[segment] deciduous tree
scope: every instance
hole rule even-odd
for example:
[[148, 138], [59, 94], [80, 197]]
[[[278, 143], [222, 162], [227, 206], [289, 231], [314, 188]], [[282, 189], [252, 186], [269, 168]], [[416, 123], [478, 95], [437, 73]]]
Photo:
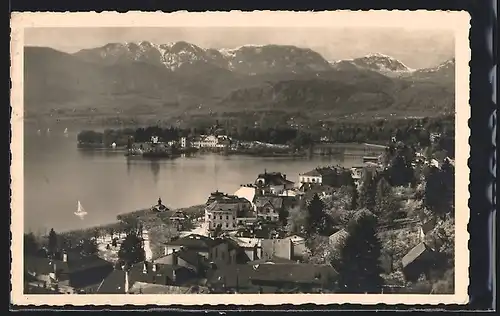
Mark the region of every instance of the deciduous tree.
[[142, 245], [142, 241], [135, 232], [129, 232], [123, 241], [120, 248], [118, 252], [118, 257], [126, 266], [130, 266], [138, 262], [144, 261], [145, 257], [145, 253]]

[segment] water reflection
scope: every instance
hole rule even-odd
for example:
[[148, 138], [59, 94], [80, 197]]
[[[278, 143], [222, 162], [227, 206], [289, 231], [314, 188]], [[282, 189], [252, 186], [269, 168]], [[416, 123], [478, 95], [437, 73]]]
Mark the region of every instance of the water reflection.
[[156, 185], [158, 182], [160, 169], [160, 165], [158, 160], [154, 159], [150, 161], [150, 169], [153, 175], [153, 180]]

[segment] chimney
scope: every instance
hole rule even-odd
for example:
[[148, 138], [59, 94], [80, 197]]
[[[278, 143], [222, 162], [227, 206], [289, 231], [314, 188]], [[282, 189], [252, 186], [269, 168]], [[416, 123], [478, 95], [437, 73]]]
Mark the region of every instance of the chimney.
[[126, 295], [129, 291], [129, 273], [127, 269], [125, 272], [125, 280], [124, 289]]
[[292, 260], [293, 254], [293, 243], [291, 239], [289, 239], [289, 247], [288, 258], [286, 259]]
[[154, 263], [152, 265], [152, 271], [155, 272], [157, 271], [157, 265], [158, 264]]
[[173, 250], [172, 257], [172, 265], [178, 265], [178, 255], [175, 250], [174, 252]]
[[147, 272], [147, 265], [145, 261], [143, 264], [143, 273], [146, 274], [147, 274], [148, 270]]
[[63, 252], [62, 260], [63, 262], [67, 262], [67, 253], [65, 252]]
[[172, 272], [172, 280], [175, 285], [176, 282], [176, 272], [175, 268]]
[[166, 246], [164, 246], [164, 254], [165, 256], [168, 255], [168, 247]]

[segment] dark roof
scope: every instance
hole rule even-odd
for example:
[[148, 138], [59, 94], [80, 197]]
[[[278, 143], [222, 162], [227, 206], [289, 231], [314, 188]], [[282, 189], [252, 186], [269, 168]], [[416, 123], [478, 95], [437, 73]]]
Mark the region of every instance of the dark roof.
[[435, 219], [437, 218], [432, 218], [432, 219], [425, 221], [423, 221], [421, 226], [423, 231], [424, 235], [433, 230], [436, 225], [437, 220]]
[[263, 197], [257, 197], [255, 201], [255, 202], [256, 207], [263, 207], [268, 203], [270, 203], [274, 209], [279, 209], [283, 207], [283, 200], [281, 197], [277, 197], [265, 196]]
[[204, 236], [196, 234], [192, 234], [178, 239], [177, 239], [166, 243], [166, 245], [178, 246], [182, 246], [189, 249], [194, 249], [201, 250], [199, 249], [207, 250], [213, 247], [214, 243], [214, 240], [209, 237]]
[[247, 262], [247, 264], [253, 264], [251, 265], [258, 264], [292, 264], [297, 263], [296, 261], [278, 257], [274, 257], [274, 258], [268, 260], [262, 259], [255, 260]]
[[424, 253], [432, 251], [424, 242], [420, 243], [412, 249], [402, 258], [402, 262], [403, 268], [404, 268], [413, 262], [418, 258], [424, 254]]
[[25, 271], [34, 272], [35, 272], [40, 275], [47, 275], [50, 273], [54, 272], [54, 269], [51, 261], [47, 258], [28, 255], [27, 254], [24, 258], [24, 267]]
[[97, 293], [106, 294], [125, 294], [125, 272], [122, 270], [113, 270], [107, 277], [103, 279], [101, 283], [97, 289]]
[[185, 213], [181, 211], [177, 211], [171, 215], [170, 218], [171, 219], [185, 219], [187, 218]]
[[330, 282], [332, 277], [336, 277], [337, 273], [334, 268], [328, 265], [320, 265], [295, 263], [285, 264], [260, 264], [252, 265], [248, 264], [227, 266], [223, 269], [213, 271], [209, 279], [209, 283], [213, 285], [218, 285], [225, 284], [226, 288], [245, 287], [254, 287], [258, 281], [267, 281], [289, 283], [299, 283], [316, 284], [320, 285], [324, 282]]
[[258, 178], [262, 178], [264, 179], [266, 183], [264, 184], [269, 185], [279, 185], [292, 184], [293, 182], [286, 179], [286, 176], [284, 175], [280, 172], [266, 172], [261, 174], [260, 175], [259, 173]]
[[331, 174], [337, 174], [338, 172], [337, 168], [333, 167], [320, 167], [316, 168], [301, 175], [310, 176], [325, 176]]
[[200, 267], [204, 265], [206, 265], [206, 258], [194, 251], [186, 249], [184, 249], [174, 253], [179, 257], [177, 258], [179, 258], [196, 267]]

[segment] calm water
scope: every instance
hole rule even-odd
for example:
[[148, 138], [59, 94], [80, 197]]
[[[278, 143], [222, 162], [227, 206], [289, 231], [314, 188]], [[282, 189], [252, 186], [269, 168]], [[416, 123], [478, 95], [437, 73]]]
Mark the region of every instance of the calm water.
[[[286, 174], [288, 179], [297, 182], [299, 173], [307, 171], [319, 165], [337, 164], [349, 166], [360, 163], [361, 158], [347, 157], [343, 159], [323, 158], [318, 157], [310, 159], [284, 158], [260, 158], [256, 157], [207, 155], [152, 162], [148, 161], [127, 161], [122, 152], [100, 152], [76, 149], [76, 132], [70, 132], [69, 137], [64, 137], [62, 131], [51, 131], [50, 135], [37, 135], [36, 131], [25, 130], [25, 159], [24, 163], [25, 193], [25, 231], [44, 232], [52, 227], [57, 231], [82, 228], [114, 221], [118, 214], [152, 206], [160, 196], [165, 204], [172, 208], [184, 207], [204, 203], [210, 193], [216, 190], [233, 193], [243, 184], [253, 182], [258, 174], [264, 171], [280, 171]], [[89, 214], [82, 221], [73, 214], [77, 207], [78, 199]]]

